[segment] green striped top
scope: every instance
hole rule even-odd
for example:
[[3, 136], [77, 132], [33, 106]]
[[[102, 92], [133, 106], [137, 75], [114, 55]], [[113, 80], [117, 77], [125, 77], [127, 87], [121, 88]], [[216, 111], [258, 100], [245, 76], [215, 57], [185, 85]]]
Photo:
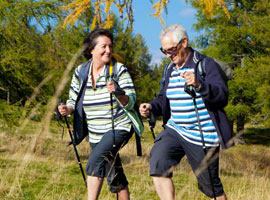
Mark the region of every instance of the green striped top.
[[[110, 95], [108, 92], [106, 85], [106, 74], [108, 65], [104, 65], [103, 69], [100, 74], [97, 78], [95, 89], [92, 85], [91, 73], [92, 63], [89, 70], [89, 71], [85, 94], [83, 101], [83, 108], [86, 115], [87, 122], [89, 134], [89, 141], [92, 143], [98, 143], [106, 132], [110, 131], [112, 128], [111, 105], [110, 104]], [[119, 87], [124, 90], [129, 99], [128, 103], [125, 107], [127, 110], [132, 109], [136, 100], [136, 96], [133, 83], [131, 78], [128, 72], [126, 67], [122, 64], [117, 62], [113, 65], [116, 69], [117, 74]], [[130, 131], [131, 127], [131, 122], [130, 120], [121, 107], [124, 107], [119, 104], [114, 95], [113, 96], [113, 112], [114, 124], [115, 130], [123, 130]], [[75, 71], [72, 79], [69, 94], [69, 98], [67, 101], [67, 105], [74, 108], [77, 97], [80, 90], [80, 86], [78, 74], [82, 65], [80, 65]]]

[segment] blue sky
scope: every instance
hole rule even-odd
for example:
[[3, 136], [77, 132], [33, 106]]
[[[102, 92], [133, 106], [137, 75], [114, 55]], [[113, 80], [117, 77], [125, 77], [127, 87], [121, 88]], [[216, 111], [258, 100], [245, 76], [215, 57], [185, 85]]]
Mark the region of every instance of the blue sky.
[[[163, 55], [162, 54], [159, 49], [160, 48], [159, 33], [163, 27], [159, 20], [159, 19], [153, 17], [149, 15], [155, 12], [151, 9], [152, 6], [150, 0], [133, 0], [134, 16], [134, 32], [142, 35], [149, 49], [150, 54], [152, 54], [152, 63], [159, 63]], [[192, 24], [196, 23], [196, 10], [189, 5], [185, 3], [185, 0], [171, 0], [168, 5], [168, 15], [166, 16], [164, 11], [163, 18], [166, 26], [173, 24], [178, 23], [183, 25], [187, 31], [190, 40], [194, 40], [200, 33], [195, 31], [192, 27]], [[156, 0], [153, 1], [156, 2]]]

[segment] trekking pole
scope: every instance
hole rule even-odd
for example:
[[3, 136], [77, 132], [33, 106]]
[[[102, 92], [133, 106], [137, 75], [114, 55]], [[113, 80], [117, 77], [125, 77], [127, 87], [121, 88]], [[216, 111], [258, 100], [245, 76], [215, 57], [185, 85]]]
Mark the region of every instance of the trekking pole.
[[[113, 108], [113, 93], [110, 93], [110, 102], [111, 112], [112, 126], [112, 133], [113, 143], [113, 147], [115, 147], [116, 146], [115, 141], [115, 136], [114, 123]], [[118, 193], [116, 193], [116, 199], [118, 200], [119, 198], [118, 197]]]
[[[155, 116], [154, 116], [153, 112], [149, 111], [149, 116], [146, 118], [149, 124], [150, 130], [154, 140], [155, 140], [155, 136], [154, 129], [156, 122]], [[144, 105], [143, 108], [146, 108], [146, 105]]]
[[[202, 142], [203, 150], [206, 157], [207, 154], [206, 147], [202, 131], [201, 126], [201, 125], [198, 112], [197, 104], [195, 99], [196, 95], [195, 91], [192, 85], [189, 85], [185, 84], [185, 89], [184, 87], [185, 92], [186, 92], [190, 95], [191, 95], [193, 102], [195, 110], [197, 120], [200, 134]], [[207, 168], [210, 179], [212, 190], [214, 196], [214, 200], [216, 200], [216, 196], [214, 188], [213, 181], [209, 166], [207, 162], [209, 161], [206, 161], [207, 165]]]
[[[84, 182], [87, 189], [87, 183], [83, 168], [82, 167], [82, 166], [78, 152], [76, 147], [75, 142], [73, 138], [69, 123], [67, 119], [67, 116], [64, 116], [64, 118], [66, 125], [67, 126], [71, 141], [71, 142], [73, 146], [76, 157], [81, 171], [81, 173], [83, 177]], [[57, 120], [60, 120], [61, 119], [61, 115], [58, 110], [58, 108], [56, 109], [57, 111]], [[63, 104], [61, 102], [61, 101], [61, 99], [59, 105]]]
[[73, 146], [76, 156], [81, 172], [82, 175], [84, 180], [85, 185], [87, 188], [87, 183], [83, 168], [82, 167], [82, 166], [78, 152], [76, 147], [75, 142], [73, 138], [71, 130], [66, 116], [64, 116], [65, 121], [68, 129], [69, 133]]
[[114, 125], [114, 121], [113, 106], [113, 95], [114, 94], [110, 93], [110, 98], [111, 112], [112, 127], [112, 133], [113, 143], [113, 147], [117, 146], [115, 144], [115, 134]]

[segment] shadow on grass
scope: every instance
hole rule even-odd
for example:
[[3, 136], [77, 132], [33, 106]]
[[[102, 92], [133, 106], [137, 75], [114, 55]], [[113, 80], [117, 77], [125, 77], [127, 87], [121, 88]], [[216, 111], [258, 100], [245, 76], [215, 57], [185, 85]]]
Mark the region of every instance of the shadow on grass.
[[220, 169], [220, 173], [222, 176], [226, 176], [237, 177], [239, 178], [243, 176], [243, 174], [242, 173], [238, 173], [233, 171], [229, 171], [224, 169]]
[[247, 129], [246, 129], [243, 135], [243, 137], [246, 143], [249, 144], [256, 144], [270, 146], [270, 128], [249, 128]]

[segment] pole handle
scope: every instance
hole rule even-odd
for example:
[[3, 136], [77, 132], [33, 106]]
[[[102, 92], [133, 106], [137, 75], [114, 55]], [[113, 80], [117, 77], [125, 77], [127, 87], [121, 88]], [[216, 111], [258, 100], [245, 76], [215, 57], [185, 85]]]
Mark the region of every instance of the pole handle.
[[[154, 129], [156, 123], [156, 119], [153, 113], [154, 112], [149, 111], [149, 116], [146, 118], [149, 124], [150, 130], [153, 138], [155, 141], [155, 134], [153, 129]], [[144, 103], [143, 108], [146, 108], [146, 106]]]

